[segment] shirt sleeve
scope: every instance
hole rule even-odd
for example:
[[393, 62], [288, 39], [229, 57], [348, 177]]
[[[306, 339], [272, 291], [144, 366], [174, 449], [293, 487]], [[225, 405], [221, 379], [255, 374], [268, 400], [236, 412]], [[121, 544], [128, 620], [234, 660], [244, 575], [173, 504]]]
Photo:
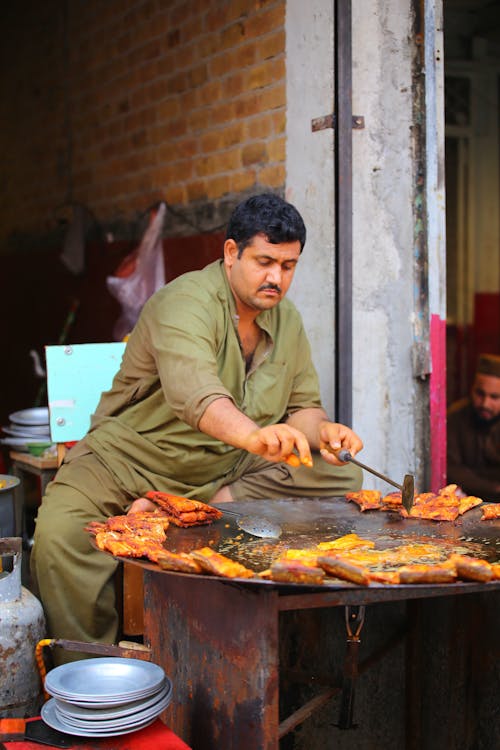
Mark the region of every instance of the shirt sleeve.
[[218, 377], [217, 350], [223, 338], [222, 316], [216, 313], [221, 304], [207, 292], [190, 293], [188, 286], [178, 291], [174, 289], [162, 296], [153, 297], [144, 313], [144, 335], [150, 338], [149, 348], [154, 358], [165, 398], [177, 417], [195, 429], [208, 404], [220, 397], [234, 398]]

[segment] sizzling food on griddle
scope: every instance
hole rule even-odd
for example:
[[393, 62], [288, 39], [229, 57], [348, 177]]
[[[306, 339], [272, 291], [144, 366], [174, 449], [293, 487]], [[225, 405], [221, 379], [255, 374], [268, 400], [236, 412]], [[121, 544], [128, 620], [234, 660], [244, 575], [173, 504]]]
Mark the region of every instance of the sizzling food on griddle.
[[400, 584], [424, 584], [451, 583], [455, 582], [457, 578], [457, 574], [455, 568], [446, 562], [440, 565], [410, 564], [401, 567], [398, 572]]
[[346, 580], [359, 585], [369, 585], [370, 581], [369, 570], [361, 565], [352, 562], [349, 558], [332, 555], [320, 555], [317, 560], [317, 564], [329, 575], [342, 580]]
[[90, 522], [85, 529], [91, 533], [95, 538], [96, 545], [102, 550], [107, 551], [116, 556], [120, 556], [136, 558], [145, 557], [156, 563], [158, 557], [164, 550], [163, 543], [166, 538], [166, 530], [169, 524], [168, 518], [160, 512], [139, 512], [126, 515], [109, 517], [105, 522]]
[[460, 498], [459, 510], [459, 514], [462, 515], [469, 510], [477, 506], [482, 504], [482, 499], [474, 496], [466, 496]]
[[274, 562], [265, 577], [277, 582], [299, 583], [313, 585], [323, 584], [325, 575], [324, 570], [316, 566], [304, 563], [296, 559], [281, 559]]
[[222, 512], [216, 508], [200, 501], [157, 491], [150, 491], [146, 493], [145, 497], [153, 502], [166, 513], [170, 521], [175, 525], [182, 527], [209, 524], [222, 517]]
[[493, 573], [491, 564], [484, 560], [464, 555], [452, 554], [448, 562], [455, 567], [459, 579], [484, 582], [493, 579]]
[[355, 550], [364, 549], [368, 550], [375, 547], [375, 542], [359, 537], [356, 533], [352, 533], [343, 536], [331, 541], [319, 543], [316, 547], [300, 549], [287, 548], [280, 557], [280, 561], [289, 560], [301, 561], [306, 564], [315, 566], [319, 555], [328, 553], [329, 551], [338, 553], [343, 552], [349, 552]]
[[490, 503], [485, 505], [482, 509], [482, 521], [487, 520], [492, 520], [500, 518], [500, 503]]
[[363, 489], [357, 492], [346, 493], [346, 499], [357, 504], [362, 512], [370, 510], [396, 511], [406, 518], [417, 518], [438, 521], [453, 521], [466, 512], [483, 503], [482, 499], [474, 496], [467, 496], [454, 484], [450, 484], [441, 489], [436, 493], [429, 492], [415, 494], [414, 503], [409, 513], [402, 507], [402, 495], [400, 491], [392, 492], [384, 496], [379, 491]]
[[500, 562], [496, 562], [498, 563], [493, 563], [491, 564], [492, 574], [492, 579], [495, 580], [500, 580]]
[[109, 517], [105, 522], [91, 522], [87, 525], [86, 530], [95, 533], [102, 531], [111, 531], [123, 534], [132, 534], [136, 537], [145, 536], [163, 541], [167, 538], [165, 532], [169, 525], [169, 520], [167, 516], [159, 510], [154, 512], [139, 512], [116, 516]]
[[190, 553], [191, 557], [195, 559], [203, 570], [216, 575], [229, 578], [251, 578], [255, 576], [255, 572], [219, 553], [208, 547], [204, 547]]
[[[261, 578], [277, 582], [316, 585], [335, 579], [365, 586], [382, 583], [386, 585], [450, 583], [456, 580], [487, 582], [500, 579], [500, 562], [492, 563], [466, 554], [455, 546], [451, 555], [449, 545], [442, 543], [408, 543], [386, 549], [376, 549], [375, 542], [352, 533], [305, 548], [276, 548], [276, 557], [265, 571], [255, 571], [208, 546], [188, 552], [174, 553], [164, 547], [169, 523], [183, 527], [208, 524], [222, 516], [221, 511], [202, 502], [161, 492], [150, 492], [145, 495], [159, 506], [154, 512], [141, 512], [112, 517], [103, 522], [90, 522], [85, 529], [94, 536], [97, 547], [118, 557], [147, 558], [165, 570], [195, 574], [206, 573], [227, 578]], [[448, 485], [437, 493], [419, 493], [409, 516], [434, 520], [453, 520], [471, 508], [483, 503], [480, 498], [465, 495], [454, 485]], [[347, 499], [356, 503], [360, 509], [396, 510], [405, 517], [409, 517], [401, 505], [401, 492], [392, 492], [384, 497], [378, 491], [364, 490], [358, 493], [349, 493]], [[484, 505], [482, 520], [500, 517], [500, 504]]]
[[163, 548], [162, 552], [158, 557], [157, 562], [160, 567], [165, 570], [169, 570], [187, 573], [202, 573], [202, 568], [196, 560], [190, 555], [186, 553], [174, 553]]
[[[373, 549], [374, 543], [353, 535], [347, 535], [331, 542], [321, 543], [315, 547], [302, 549], [287, 549], [280, 556], [261, 576], [278, 582], [312, 583], [315, 577], [323, 580], [319, 571], [323, 570], [327, 576], [360, 585], [369, 585], [373, 583], [381, 583], [385, 585], [451, 583], [458, 579], [469, 581], [487, 581], [500, 576], [500, 563], [491, 564], [484, 560], [456, 553], [449, 554], [445, 546], [432, 543], [421, 543], [405, 544], [387, 549]], [[356, 547], [348, 548], [349, 542], [354, 545], [353, 536], [357, 537]]]
[[[347, 500], [351, 501], [358, 505], [361, 511], [380, 509], [382, 508], [381, 496], [381, 492], [377, 490], [362, 489], [362, 490], [347, 493], [346, 496]], [[401, 493], [399, 493], [400, 499], [401, 497]]]

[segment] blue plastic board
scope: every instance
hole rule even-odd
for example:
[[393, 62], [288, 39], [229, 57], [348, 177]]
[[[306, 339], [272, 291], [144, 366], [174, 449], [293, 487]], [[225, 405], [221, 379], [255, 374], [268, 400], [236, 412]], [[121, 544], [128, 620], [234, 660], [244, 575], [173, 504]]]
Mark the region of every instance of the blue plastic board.
[[122, 342], [49, 346], [45, 347], [47, 374], [47, 383], [50, 429], [53, 442], [72, 442], [84, 436], [90, 425], [90, 418], [94, 412], [102, 392], [108, 390], [111, 385], [114, 375], [118, 371], [126, 344]]

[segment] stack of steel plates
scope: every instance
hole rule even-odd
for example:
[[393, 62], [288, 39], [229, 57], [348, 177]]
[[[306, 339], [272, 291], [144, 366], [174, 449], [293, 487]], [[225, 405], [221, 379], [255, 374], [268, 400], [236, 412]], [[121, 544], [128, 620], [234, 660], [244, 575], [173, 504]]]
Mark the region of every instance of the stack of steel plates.
[[169, 704], [172, 696], [172, 683], [160, 666], [146, 661], [116, 657], [102, 657], [73, 662], [55, 668], [46, 675], [45, 688], [52, 697], [42, 706], [41, 715], [44, 722], [54, 729], [73, 735], [96, 738], [122, 735], [141, 729], [152, 723]]
[[36, 407], [18, 411], [9, 415], [10, 423], [0, 429], [7, 436], [0, 440], [0, 443], [8, 446], [14, 450], [22, 452], [29, 452], [29, 446], [50, 446], [52, 442], [51, 438], [49, 420], [49, 412], [48, 407]]

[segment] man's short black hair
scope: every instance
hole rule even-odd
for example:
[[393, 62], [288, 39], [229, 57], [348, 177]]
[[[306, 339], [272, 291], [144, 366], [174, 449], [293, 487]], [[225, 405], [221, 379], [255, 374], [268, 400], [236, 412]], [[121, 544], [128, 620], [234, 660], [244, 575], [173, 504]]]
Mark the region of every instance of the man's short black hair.
[[306, 230], [303, 219], [295, 207], [274, 193], [263, 193], [251, 197], [238, 204], [231, 215], [227, 228], [226, 239], [232, 239], [236, 242], [240, 256], [245, 247], [249, 245], [253, 237], [260, 234], [265, 236], [266, 240], [272, 244], [278, 244], [299, 241], [301, 253], [306, 240]]

